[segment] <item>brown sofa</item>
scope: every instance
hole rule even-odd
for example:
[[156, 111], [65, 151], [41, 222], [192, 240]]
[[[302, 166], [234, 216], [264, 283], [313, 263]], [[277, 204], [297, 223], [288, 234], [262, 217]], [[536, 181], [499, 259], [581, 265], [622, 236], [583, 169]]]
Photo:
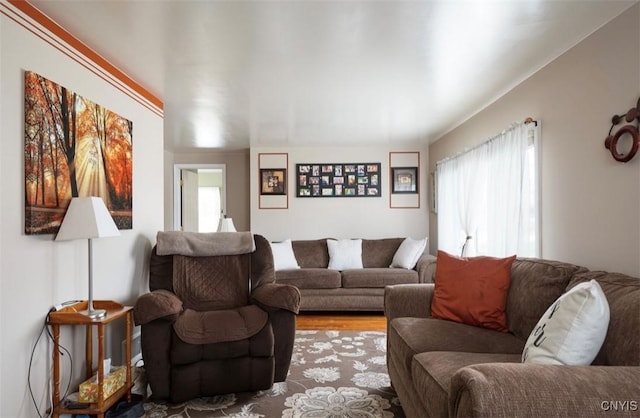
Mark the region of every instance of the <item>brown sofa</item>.
[[434, 269], [434, 257], [426, 253], [421, 256], [414, 269], [390, 268], [394, 255], [405, 238], [386, 238], [382, 239], [362, 239], [362, 262], [364, 268], [340, 271], [328, 269], [329, 261], [329, 254], [326, 239], [308, 240], [292, 240], [292, 247], [297, 261], [301, 268], [276, 271], [276, 283], [294, 285], [300, 290], [301, 298], [300, 311], [382, 311], [384, 306], [384, 288], [388, 285], [431, 282]]
[[[585, 268], [567, 263], [537, 259], [517, 259], [513, 265], [506, 309], [508, 334], [430, 317], [430, 307], [435, 284], [412, 284], [387, 287], [385, 294], [385, 312], [388, 322], [388, 343], [387, 362], [391, 381], [407, 417], [556, 417], [637, 416], [640, 412], [640, 292], [640, 279], [620, 274], [604, 272], [590, 272]], [[610, 321], [605, 341], [595, 361], [589, 366], [522, 364], [521, 355], [527, 338], [546, 309], [563, 293], [577, 284], [596, 279], [606, 295], [610, 310]]]

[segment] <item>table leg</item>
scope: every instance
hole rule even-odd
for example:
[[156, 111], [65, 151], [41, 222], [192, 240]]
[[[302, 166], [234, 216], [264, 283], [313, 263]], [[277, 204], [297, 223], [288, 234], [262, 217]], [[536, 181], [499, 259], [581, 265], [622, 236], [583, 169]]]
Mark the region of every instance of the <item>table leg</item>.
[[54, 346], [52, 351], [53, 371], [53, 417], [58, 418], [59, 416], [56, 411], [57, 408], [60, 403], [60, 353], [59, 348], [60, 326], [57, 324], [52, 324], [51, 327], [52, 327], [53, 341]]
[[86, 325], [85, 358], [86, 363], [85, 368], [85, 379], [91, 378], [93, 374], [92, 367], [93, 369], [93, 344], [92, 329], [92, 325], [88, 324], [90, 325]]
[[133, 328], [132, 325], [132, 311], [128, 311], [125, 318], [126, 324], [125, 329], [127, 334], [126, 335], [126, 373], [126, 384], [129, 389], [127, 392], [127, 401], [130, 402], [132, 401], [131, 392], [132, 377], [131, 366], [132, 357], [131, 353], [132, 345], [132, 340], [131, 342]]
[[104, 371], [104, 326], [101, 322], [97, 325], [98, 329], [98, 362], [97, 366], [98, 386], [98, 397], [97, 401], [98, 407], [101, 411], [103, 404], [104, 399], [103, 385], [105, 376]]

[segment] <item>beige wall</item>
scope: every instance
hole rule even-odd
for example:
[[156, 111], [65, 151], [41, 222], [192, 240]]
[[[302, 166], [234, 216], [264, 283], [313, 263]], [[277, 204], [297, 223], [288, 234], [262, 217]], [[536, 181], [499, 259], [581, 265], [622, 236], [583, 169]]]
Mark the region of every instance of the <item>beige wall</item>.
[[[513, 121], [521, 121], [530, 116], [541, 121], [541, 190], [542, 256], [576, 263], [595, 269], [618, 271], [638, 276], [640, 272], [640, 155], [627, 164], [617, 163], [604, 147], [604, 140], [609, 132], [611, 116], [625, 112], [636, 105], [640, 92], [640, 5], [636, 5], [538, 72], [490, 106], [430, 146], [429, 153], [429, 171], [435, 170], [436, 161], [459, 152], [498, 133]], [[435, 253], [437, 246], [437, 216], [430, 214], [430, 252]]]
[[[24, 235], [24, 70], [31, 70], [133, 121], [133, 229], [120, 231], [120, 236], [93, 241], [94, 296], [97, 300], [110, 299], [131, 306], [140, 294], [148, 292], [148, 259], [157, 231], [163, 226], [163, 116], [141, 104], [142, 98], [128, 91], [124, 92], [92, 71], [81, 55], [67, 55], [68, 45], [42, 39], [42, 27], [35, 28], [14, 17], [0, 13], [0, 131], [0, 191], [0, 342], [0, 417], [22, 418], [38, 416], [27, 390], [27, 371], [32, 361], [30, 388], [42, 413], [49, 407], [52, 343], [44, 336], [37, 340], [50, 307], [69, 300], [86, 299], [88, 294], [88, 260], [86, 240], [56, 242], [53, 235]], [[67, 380], [71, 375], [71, 389], [84, 379], [85, 331], [82, 327], [61, 327], [61, 342], [70, 352], [61, 359], [62, 389], [66, 388]], [[112, 358], [114, 365], [122, 364], [121, 343], [125, 334], [123, 323], [115, 323], [105, 328], [105, 357]], [[73, 371], [68, 359], [73, 358]]]
[[165, 153], [165, 229], [169, 230], [173, 229], [173, 164], [225, 164], [227, 187], [226, 193], [227, 203], [227, 215], [231, 217], [238, 231], [250, 231], [249, 177], [249, 150], [244, 150], [221, 152], [209, 151]]
[[[428, 233], [428, 209], [426, 189], [427, 176], [424, 168], [428, 159], [426, 145], [417, 143], [391, 148], [387, 145], [360, 147], [323, 147], [251, 148], [251, 172], [254, 179], [259, 179], [259, 153], [288, 153], [288, 208], [284, 209], [260, 208], [258, 181], [251, 183], [251, 220], [253, 231], [263, 235], [271, 241], [278, 241], [288, 239], [351, 238], [371, 239], [393, 237], [401, 237], [424, 238]], [[313, 163], [348, 163], [351, 162], [381, 162], [381, 193], [380, 197], [310, 198], [297, 198], [295, 188], [296, 178], [295, 174], [296, 164]], [[419, 208], [390, 208], [389, 152], [419, 152], [420, 169], [418, 186], [420, 190]]]

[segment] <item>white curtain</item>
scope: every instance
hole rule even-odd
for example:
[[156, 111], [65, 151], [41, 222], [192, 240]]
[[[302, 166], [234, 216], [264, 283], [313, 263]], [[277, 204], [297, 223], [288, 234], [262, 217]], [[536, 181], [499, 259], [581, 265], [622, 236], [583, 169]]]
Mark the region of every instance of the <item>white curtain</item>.
[[479, 255], [504, 256], [515, 254], [519, 256], [534, 257], [539, 256], [538, 220], [539, 216], [537, 181], [537, 152], [539, 129], [535, 123], [513, 125], [498, 135], [470, 150], [451, 158], [438, 162], [436, 172], [438, 196], [437, 206], [438, 220], [438, 248], [456, 255], [470, 256]]

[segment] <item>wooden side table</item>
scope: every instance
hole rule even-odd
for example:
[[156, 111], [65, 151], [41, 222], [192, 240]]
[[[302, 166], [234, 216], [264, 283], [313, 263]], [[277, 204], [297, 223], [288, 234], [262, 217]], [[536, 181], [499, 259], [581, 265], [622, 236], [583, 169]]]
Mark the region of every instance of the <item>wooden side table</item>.
[[[105, 317], [93, 320], [82, 313], [89, 306], [87, 301], [68, 306], [57, 311], [48, 314], [47, 324], [51, 325], [54, 343], [53, 352], [53, 417], [57, 418], [62, 414], [84, 414], [95, 415], [99, 418], [104, 418], [104, 413], [124, 395], [128, 395], [126, 400], [131, 401], [131, 389], [133, 385], [131, 371], [131, 344], [133, 320], [132, 306], [124, 306], [116, 302], [104, 300], [105, 301], [94, 301], [94, 309], [104, 309], [108, 312]], [[65, 408], [60, 397], [60, 358], [59, 341], [61, 325], [75, 326], [83, 324], [86, 328], [86, 380], [93, 376], [93, 327], [97, 327], [97, 339], [98, 347], [97, 370], [98, 398], [96, 402], [90, 404], [88, 408], [80, 409], [73, 409]], [[126, 380], [125, 385], [108, 398], [103, 400], [103, 389], [104, 373], [102, 365], [104, 360], [104, 329], [107, 324], [124, 317], [125, 318], [126, 328]]]

